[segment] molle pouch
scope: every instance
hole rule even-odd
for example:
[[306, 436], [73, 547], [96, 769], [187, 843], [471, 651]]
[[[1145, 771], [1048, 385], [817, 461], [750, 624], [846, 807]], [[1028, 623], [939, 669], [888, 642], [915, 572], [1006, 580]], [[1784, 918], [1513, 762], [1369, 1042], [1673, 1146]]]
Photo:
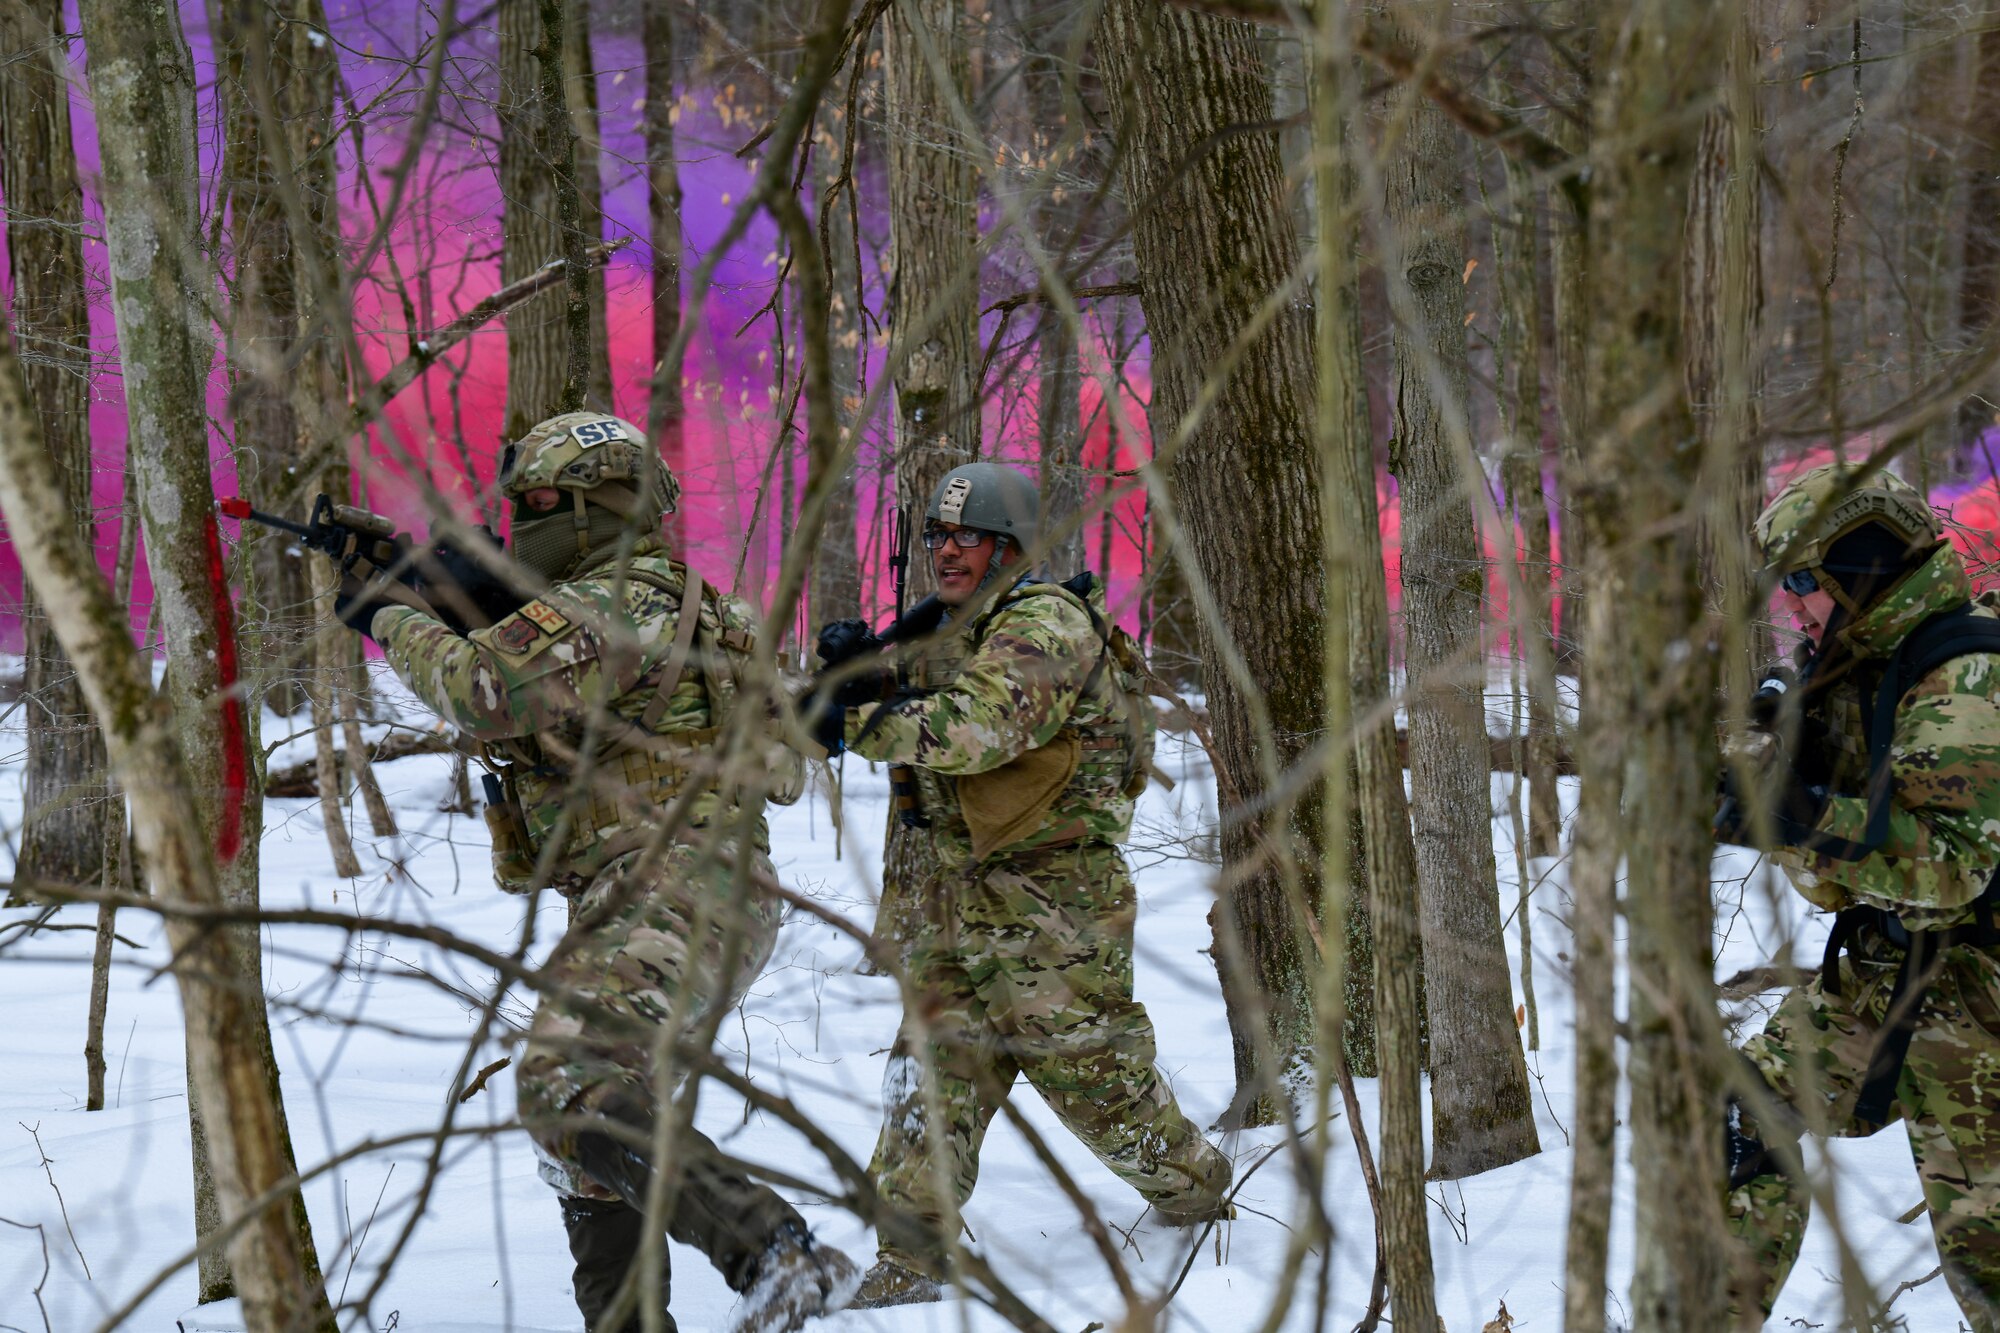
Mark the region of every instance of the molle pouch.
[[508, 795], [500, 778], [492, 773], [482, 774], [482, 786], [486, 804], [483, 813], [492, 841], [492, 863], [497, 886], [506, 892], [524, 895], [534, 888], [536, 859], [521, 810], [517, 802]]
[[971, 835], [973, 858], [978, 861], [1039, 831], [1054, 803], [1077, 773], [1083, 750], [1076, 736], [1060, 732], [1048, 745], [1029, 750], [1008, 763], [988, 772], [960, 777], [957, 784], [962, 813]]

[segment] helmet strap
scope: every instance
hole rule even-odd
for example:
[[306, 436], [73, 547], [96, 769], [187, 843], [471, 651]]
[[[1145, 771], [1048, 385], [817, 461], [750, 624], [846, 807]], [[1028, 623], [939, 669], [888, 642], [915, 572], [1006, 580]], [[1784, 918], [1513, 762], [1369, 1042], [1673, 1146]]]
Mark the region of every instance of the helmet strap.
[[572, 524], [575, 535], [579, 559], [587, 554], [590, 549], [589, 534], [590, 520], [586, 510], [586, 502], [584, 492], [580, 489], [571, 491], [573, 502]]

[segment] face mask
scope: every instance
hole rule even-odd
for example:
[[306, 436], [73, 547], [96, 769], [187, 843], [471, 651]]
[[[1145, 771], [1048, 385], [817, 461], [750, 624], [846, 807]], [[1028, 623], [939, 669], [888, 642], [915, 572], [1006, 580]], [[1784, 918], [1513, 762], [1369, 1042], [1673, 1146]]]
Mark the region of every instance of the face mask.
[[551, 513], [513, 519], [510, 552], [519, 563], [553, 582], [560, 579], [593, 555], [612, 549], [628, 526], [627, 520], [613, 511], [586, 501], [585, 552], [578, 551], [573, 508], [566, 505]]

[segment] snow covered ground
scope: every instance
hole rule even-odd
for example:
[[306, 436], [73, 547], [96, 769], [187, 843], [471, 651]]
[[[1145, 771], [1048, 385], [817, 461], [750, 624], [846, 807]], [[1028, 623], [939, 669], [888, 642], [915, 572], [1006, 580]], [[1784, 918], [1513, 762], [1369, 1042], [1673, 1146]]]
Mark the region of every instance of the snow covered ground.
[[[0, 1219], [0, 1243], [0, 1328], [92, 1330], [136, 1302], [119, 1327], [148, 1330], [235, 1328], [228, 1306], [196, 1310], [191, 1269], [158, 1278], [193, 1242], [180, 1009], [156, 919], [123, 913], [107, 1030], [107, 1110], [85, 1114], [83, 1055], [92, 911], [76, 908], [57, 917], [67, 930], [7, 941], [0, 963]], [[420, 1222], [385, 1277], [380, 1266], [411, 1216], [428, 1142], [354, 1154], [314, 1179], [307, 1195], [322, 1260], [336, 1296], [380, 1289], [349, 1329], [449, 1332], [578, 1329], [558, 1211], [520, 1133], [454, 1139]], [[266, 977], [292, 1130], [302, 1163], [311, 1166], [368, 1142], [436, 1129], [491, 978], [465, 961], [404, 940], [282, 926], [264, 931]], [[1430, 1189], [1440, 1308], [1450, 1333], [1475, 1333], [1505, 1305], [1521, 1331], [1559, 1329], [1573, 1088], [1561, 863], [1531, 866], [1533, 963], [1542, 1048], [1533, 1054], [1542, 1155], [1502, 1170]], [[523, 926], [523, 903], [491, 889], [481, 820], [438, 813], [448, 762], [424, 756], [378, 769], [405, 831], [397, 846], [371, 844], [364, 824], [355, 831], [369, 870], [354, 883], [330, 876], [316, 802], [270, 801], [263, 850], [266, 906], [318, 905], [423, 920], [505, 949]], [[759, 1082], [792, 1096], [864, 1162], [874, 1139], [881, 1065], [898, 1020], [892, 983], [855, 975], [856, 946], [823, 924], [794, 916], [769, 971], [721, 1040]], [[1179, 788], [1147, 794], [1134, 849], [1141, 890], [1139, 990], [1159, 1029], [1162, 1060], [1186, 1109], [1209, 1124], [1231, 1092], [1230, 1051], [1208, 945], [1209, 866], [1186, 853], [1213, 801], [1201, 759], [1162, 738]], [[1002, 1118], [989, 1135], [967, 1225], [996, 1269], [1062, 1329], [1115, 1321], [1122, 1307], [1109, 1274], [1017, 1131]], [[1242, 1190], [1242, 1216], [1191, 1257], [1181, 1235], [1145, 1224], [1124, 1243], [1124, 1259], [1142, 1290], [1165, 1290], [1188, 1268], [1168, 1316], [1171, 1328], [1232, 1333], [1262, 1324], [1298, 1205], [1294, 1176], [1275, 1161]], [[1895, 1221], [1920, 1196], [1900, 1130], [1832, 1147], [1845, 1226], [1880, 1291], [1928, 1273], [1937, 1263], [1927, 1224]], [[872, 898], [886, 780], [850, 758], [842, 857], [822, 798], [773, 814], [775, 857], [786, 882], [866, 920]], [[1341, 1230], [1331, 1262], [1331, 1307], [1322, 1324], [1310, 1311], [1312, 1268], [1286, 1329], [1348, 1328], [1367, 1301], [1372, 1222], [1345, 1124], [1336, 1124], [1327, 1206]], [[1824, 936], [1798, 903], [1743, 884], [1751, 861], [1735, 853], [1716, 862], [1724, 976], [1792, 943], [1809, 963]], [[711, 1086], [701, 1098], [701, 1125], [736, 1153], [828, 1180], [794, 1135]], [[1773, 1328], [1839, 1327], [1831, 1228], [1819, 1218]], [[1110, 1222], [1125, 1230], [1142, 1215], [1140, 1201], [1095, 1164], [1022, 1085], [1015, 1100]], [[696, 1254], [675, 1254], [674, 1312], [686, 1333], [723, 1327], [733, 1297]], [[980, 1306], [953, 1303], [838, 1316], [822, 1327], [900, 1331], [1004, 1328]], [[1904, 1292], [1893, 1308], [1921, 1333], [1959, 1327], [1943, 1282]], [[1504, 913], [1517, 901], [1507, 774], [1494, 776], [1494, 834]], [[872, 1240], [840, 1210], [800, 1200], [820, 1233], [866, 1263]], [[504, 1122], [514, 1101], [506, 1071], [460, 1110], [462, 1125]], [[0, 734], [0, 820], [19, 824], [19, 733]], [[1614, 1242], [1615, 1286], [1623, 1291], [1631, 1268], [1630, 1165], [1621, 1148], [1620, 1211]], [[1232, 1136], [1227, 1149], [1247, 1166], [1279, 1138], [1265, 1130]], [[548, 895], [538, 933], [550, 939], [562, 926], [562, 903]], [[507, 1052], [495, 1041], [471, 1055], [475, 1068]], [[1374, 1084], [1363, 1080], [1360, 1095], [1373, 1131]], [[1518, 935], [1510, 922], [1509, 946], [1519, 984]]]

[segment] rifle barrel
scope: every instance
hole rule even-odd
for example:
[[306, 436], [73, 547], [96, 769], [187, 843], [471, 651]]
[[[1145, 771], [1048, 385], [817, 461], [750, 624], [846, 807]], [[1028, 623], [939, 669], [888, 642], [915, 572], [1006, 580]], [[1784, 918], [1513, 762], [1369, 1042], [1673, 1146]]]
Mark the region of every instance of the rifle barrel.
[[310, 538], [315, 535], [309, 526], [280, 516], [256, 509], [240, 497], [226, 497], [219, 502], [219, 508], [227, 516], [242, 520], [254, 521], [264, 526], [289, 532], [302, 537]]

